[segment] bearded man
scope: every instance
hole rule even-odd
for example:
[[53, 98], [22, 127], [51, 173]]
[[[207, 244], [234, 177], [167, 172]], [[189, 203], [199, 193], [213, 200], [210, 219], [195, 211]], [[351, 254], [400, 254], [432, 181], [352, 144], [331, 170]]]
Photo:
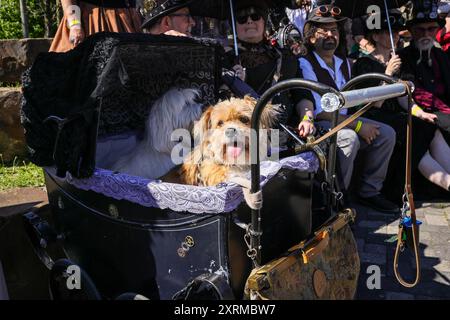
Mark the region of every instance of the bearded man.
[[[358, 118], [337, 133], [337, 144], [338, 168], [344, 189], [348, 189], [351, 181], [355, 158], [360, 150], [365, 150], [368, 160], [363, 164], [360, 187], [357, 192], [358, 201], [378, 211], [393, 213], [397, 213], [399, 209], [395, 204], [385, 198], [380, 192], [387, 173], [388, 165], [395, 143], [395, 131], [388, 125], [365, 118]], [[300, 66], [305, 79], [321, 82], [339, 90], [351, 79], [350, 62], [339, 53], [345, 44], [342, 38], [342, 23], [347, 19], [340, 16], [340, 9], [332, 5], [324, 5], [312, 10], [304, 27], [305, 44], [309, 51], [307, 55], [300, 59]], [[320, 95], [313, 92], [315, 103], [314, 117], [318, 121], [317, 125], [327, 130], [331, 125], [331, 113], [326, 112], [322, 109]], [[339, 123], [348, 118], [347, 109], [342, 109], [339, 116]]]
[[[441, 48], [436, 47], [436, 35], [445, 23], [444, 19], [440, 19], [436, 11], [432, 11], [432, 8], [437, 8], [431, 4], [429, 9], [425, 5], [430, 1], [416, 1], [413, 14], [414, 18], [407, 22], [407, 26], [412, 36], [412, 41], [411, 45], [402, 50], [399, 54], [402, 61], [401, 72], [402, 78], [410, 80], [414, 82], [416, 89], [414, 96], [415, 100], [420, 106], [433, 108], [444, 113], [449, 113], [450, 97], [450, 64], [449, 58]], [[444, 104], [440, 103], [437, 99], [441, 100]]]
[[440, 156], [433, 155], [448, 149], [450, 143], [450, 57], [440, 48], [436, 47], [436, 36], [439, 30], [445, 25], [445, 21], [438, 13], [437, 1], [422, 1], [416, 0], [414, 4], [413, 18], [406, 23], [412, 36], [412, 44], [399, 52], [402, 63], [400, 71], [402, 79], [413, 81], [416, 89], [413, 94], [415, 104], [412, 109], [413, 114], [419, 113], [421, 109], [433, 115], [433, 120], [438, 129], [432, 143], [439, 140], [441, 148], [431, 148], [431, 155], [440, 160], [429, 166], [421, 168], [421, 173], [430, 180], [441, 186], [448, 186], [448, 173], [450, 173], [450, 159], [447, 152]]

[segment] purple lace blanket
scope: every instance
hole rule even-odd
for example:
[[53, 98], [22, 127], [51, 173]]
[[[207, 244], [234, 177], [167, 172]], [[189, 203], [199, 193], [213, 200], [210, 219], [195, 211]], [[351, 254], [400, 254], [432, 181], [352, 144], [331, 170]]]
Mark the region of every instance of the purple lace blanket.
[[[212, 187], [203, 187], [166, 183], [156, 180], [151, 180], [101, 169], [96, 169], [93, 175], [86, 179], [77, 179], [67, 174], [65, 180], [80, 189], [88, 191], [90, 190], [118, 200], [127, 200], [148, 207], [167, 208], [179, 212], [188, 212], [198, 214], [204, 213], [208, 214], [230, 212], [237, 208], [244, 199], [242, 188], [234, 183], [222, 183]], [[312, 152], [307, 152], [299, 155], [283, 159], [278, 162], [268, 161], [261, 163], [261, 186], [265, 185], [281, 168], [285, 168], [313, 173], [317, 171], [319, 164], [318, 160]], [[53, 168], [46, 169], [52, 174]], [[247, 177], [250, 178], [250, 172]]]

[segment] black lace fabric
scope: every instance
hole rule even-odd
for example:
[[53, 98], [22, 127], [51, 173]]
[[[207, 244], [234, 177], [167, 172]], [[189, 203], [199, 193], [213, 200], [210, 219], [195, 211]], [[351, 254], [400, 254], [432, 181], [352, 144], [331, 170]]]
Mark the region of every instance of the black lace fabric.
[[259, 43], [255, 44], [243, 42], [240, 42], [241, 50], [240, 54], [240, 58], [242, 65], [248, 68], [254, 68], [264, 64], [273, 63], [278, 57], [275, 51], [264, 41]]
[[181, 37], [155, 36], [144, 34], [130, 34], [100, 33], [87, 38], [83, 43], [67, 53], [46, 53], [40, 54], [31, 68], [23, 74], [23, 88], [24, 98], [22, 103], [21, 116], [32, 161], [39, 166], [56, 165], [61, 176], [67, 171], [77, 178], [89, 177], [95, 169], [95, 148], [97, 137], [112, 135], [143, 128], [152, 103], [171, 87], [190, 88], [198, 88], [201, 92], [201, 99], [206, 105], [215, 103], [218, 92], [221, 66], [220, 59], [223, 50], [218, 44], [205, 40], [198, 40]]

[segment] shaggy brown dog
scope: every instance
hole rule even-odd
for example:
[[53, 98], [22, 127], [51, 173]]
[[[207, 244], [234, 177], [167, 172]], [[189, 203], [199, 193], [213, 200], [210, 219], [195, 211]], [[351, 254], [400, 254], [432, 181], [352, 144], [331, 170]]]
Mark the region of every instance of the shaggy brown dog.
[[[214, 106], [209, 107], [203, 114], [201, 118], [194, 126], [194, 133], [196, 140], [200, 142], [186, 158], [179, 172], [181, 180], [179, 183], [194, 185], [211, 186], [225, 181], [233, 175], [241, 176], [250, 169], [250, 152], [249, 143], [251, 131], [250, 126], [251, 116], [257, 101], [248, 96], [243, 99], [232, 98], [221, 102]], [[265, 108], [261, 116], [260, 129], [269, 129], [274, 122], [275, 113], [270, 105]], [[260, 130], [260, 159], [264, 160], [267, 156], [267, 130]]]

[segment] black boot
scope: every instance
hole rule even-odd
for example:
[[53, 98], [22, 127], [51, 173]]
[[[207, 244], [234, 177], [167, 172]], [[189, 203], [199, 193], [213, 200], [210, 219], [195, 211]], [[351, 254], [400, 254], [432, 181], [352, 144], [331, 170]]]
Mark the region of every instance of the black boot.
[[390, 201], [385, 198], [381, 194], [377, 194], [377, 195], [369, 197], [365, 197], [359, 196], [359, 202], [377, 211], [385, 212], [390, 213], [398, 213], [400, 209], [397, 205]]

